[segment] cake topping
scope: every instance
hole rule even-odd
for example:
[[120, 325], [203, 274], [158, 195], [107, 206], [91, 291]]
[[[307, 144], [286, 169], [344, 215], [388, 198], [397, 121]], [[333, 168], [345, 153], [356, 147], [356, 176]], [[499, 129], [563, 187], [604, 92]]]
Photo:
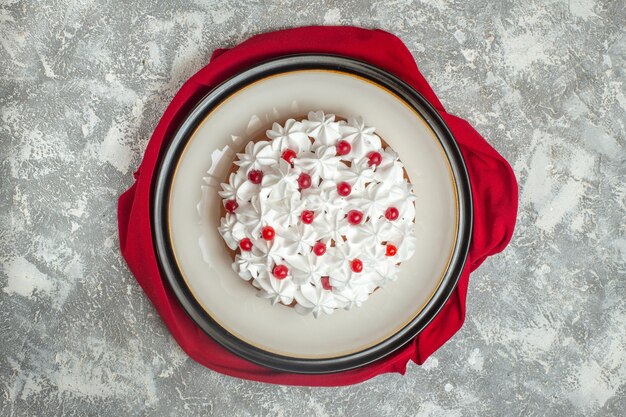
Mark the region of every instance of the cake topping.
[[308, 284], [300, 287], [300, 291], [296, 291], [294, 297], [297, 303], [294, 307], [301, 314], [307, 314], [311, 313], [316, 319], [321, 313], [330, 314], [340, 306], [338, 298], [330, 291], [324, 289], [319, 286]]
[[245, 152], [237, 154], [238, 160], [234, 163], [243, 170], [243, 174], [247, 174], [250, 170], [268, 167], [276, 163], [277, 155], [277, 151], [270, 146], [269, 142], [264, 141], [262, 142], [250, 142], [246, 145]]
[[299, 152], [310, 150], [311, 144], [309, 139], [303, 128], [302, 123], [292, 119], [288, 119], [285, 123], [284, 127], [278, 123], [274, 123], [271, 130], [266, 131], [266, 135], [272, 142], [272, 149], [278, 149], [279, 151], [283, 151], [287, 149], [293, 149]]
[[333, 145], [341, 136], [339, 132], [339, 123], [335, 122], [335, 115], [331, 114], [326, 114], [322, 111], [308, 112], [308, 120], [303, 121], [302, 123], [308, 135], [315, 139], [315, 142], [325, 146]]
[[345, 197], [351, 194], [351, 185], [346, 182], [340, 182], [337, 186], [337, 193], [341, 196]]
[[351, 268], [353, 272], [358, 273], [362, 272], [363, 270], [363, 264], [361, 260], [359, 259], [353, 259], [351, 263]]
[[277, 279], [281, 280], [286, 278], [288, 274], [289, 270], [287, 266], [280, 264], [275, 266], [273, 270], [273, 274]]
[[293, 161], [293, 160], [297, 155], [295, 151], [291, 149], [287, 149], [282, 153], [281, 157], [287, 162], [291, 164]]
[[248, 237], [241, 239], [240, 243], [239, 241], [239, 246], [242, 251], [251, 251], [253, 246], [251, 241]]
[[248, 179], [254, 184], [260, 184], [262, 181], [263, 176], [263, 172], [259, 170], [251, 170], [248, 174]]
[[228, 183], [222, 183], [221, 186], [223, 190], [218, 193], [224, 200], [249, 201], [258, 191], [257, 187], [246, 179], [246, 174], [237, 172], [230, 175]]
[[267, 226], [262, 229], [262, 238], [265, 240], [270, 241], [268, 240], [273, 240], [275, 236], [275, 232], [274, 228], [270, 226]]
[[258, 289], [258, 295], [275, 303], [292, 304], [300, 314], [329, 314], [339, 308], [347, 309], [360, 306], [374, 290], [397, 278], [399, 264], [412, 256], [417, 245], [414, 232], [415, 196], [397, 154], [390, 148], [382, 148], [382, 140], [359, 118], [338, 121], [334, 115], [321, 112], [311, 112], [306, 120], [299, 122], [291, 118], [282, 126], [276, 123], [266, 132], [268, 139], [248, 143], [243, 153], [237, 154], [235, 165], [240, 168], [229, 176], [219, 192], [226, 210], [218, 229], [227, 246], [236, 252], [232, 266], [235, 273]]
[[380, 164], [375, 171], [375, 179], [376, 179], [383, 184], [390, 186], [402, 183], [402, 180], [404, 175], [403, 166], [399, 159], [398, 154], [390, 148], [385, 148], [381, 155], [382, 158]]
[[311, 181], [311, 177], [309, 174], [305, 173], [301, 173], [299, 177], [298, 178], [298, 184], [301, 189], [306, 189], [310, 188], [312, 183]]
[[361, 117], [349, 117], [347, 123], [340, 125], [340, 131], [342, 135], [342, 139], [351, 144], [352, 150], [352, 159], [360, 159], [364, 157], [370, 152], [374, 152], [380, 149], [382, 144], [380, 139], [375, 133], [375, 127], [366, 127]]
[[336, 154], [342, 156], [344, 156], [350, 153], [351, 149], [351, 144], [344, 140], [342, 140], [337, 143], [336, 148]]
[[397, 252], [397, 247], [392, 244], [387, 244], [386, 247], [386, 251], [385, 255], [389, 257], [395, 256]]
[[238, 203], [234, 200], [227, 200], [224, 204], [226, 211], [230, 213], [234, 213], [237, 209], [239, 207]]
[[220, 223], [218, 230], [227, 245], [231, 250], [235, 250], [238, 246], [239, 240], [245, 236], [245, 228], [242, 223], [238, 222], [235, 215], [228, 213], [223, 217], [221, 218]]
[[313, 253], [318, 256], [321, 256], [325, 254], [326, 250], [326, 246], [325, 244], [321, 242], [317, 242], [313, 247]]
[[309, 210], [304, 210], [301, 215], [301, 219], [304, 224], [310, 224], [313, 222], [314, 218], [314, 212]]
[[325, 146], [323, 145], [316, 148], [314, 152], [306, 152], [301, 155], [294, 161], [294, 165], [304, 171], [308, 172], [314, 182], [317, 182], [320, 178], [331, 179], [336, 177], [340, 168], [340, 157], [336, 156], [336, 150], [334, 146]]
[[350, 210], [347, 215], [348, 222], [352, 225], [356, 225], [360, 224], [363, 219], [363, 213], [357, 210]]
[[378, 152], [371, 152], [368, 157], [368, 162], [370, 166], [378, 166], [380, 165], [382, 161], [382, 157], [380, 153]]
[[325, 290], [332, 290], [332, 286], [330, 284], [330, 280], [328, 276], [325, 276], [320, 279], [320, 280], [322, 287]]
[[393, 207], [389, 207], [385, 212], [385, 216], [389, 221], [393, 221], [398, 219], [399, 215], [399, 212], [397, 208]]

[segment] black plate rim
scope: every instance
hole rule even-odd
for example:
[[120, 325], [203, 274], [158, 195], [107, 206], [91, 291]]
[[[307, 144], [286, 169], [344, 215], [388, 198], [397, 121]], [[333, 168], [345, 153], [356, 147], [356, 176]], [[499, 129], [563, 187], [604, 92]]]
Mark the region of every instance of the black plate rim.
[[[151, 223], [155, 255], [161, 272], [184, 310], [202, 331], [231, 352], [251, 362], [276, 370], [294, 373], [311, 374], [325, 374], [345, 371], [361, 367], [387, 356], [411, 341], [430, 323], [443, 307], [456, 287], [466, 262], [473, 229], [473, 204], [468, 172], [460, 150], [451, 132], [435, 108], [414, 88], [393, 74], [363, 61], [331, 54], [298, 54], [284, 56], [260, 63], [228, 79], [207, 93], [189, 113], [179, 127], [168, 145], [163, 147], [156, 167], [151, 198]], [[358, 75], [385, 87], [394, 92], [419, 113], [435, 133], [449, 160], [457, 186], [457, 201], [459, 212], [458, 232], [454, 250], [446, 272], [433, 296], [415, 318], [392, 336], [377, 344], [358, 352], [331, 358], [299, 358], [281, 355], [266, 351], [242, 341], [222, 327], [202, 308], [187, 286], [176, 264], [170, 244], [168, 221], [168, 202], [173, 173], [184, 146], [206, 114], [242, 87], [270, 75], [308, 69], [333, 70]]]

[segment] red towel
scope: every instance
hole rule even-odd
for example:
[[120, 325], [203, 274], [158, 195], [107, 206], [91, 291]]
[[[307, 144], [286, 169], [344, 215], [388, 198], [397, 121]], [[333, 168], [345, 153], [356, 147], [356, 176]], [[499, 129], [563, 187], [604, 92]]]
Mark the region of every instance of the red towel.
[[[517, 183], [510, 166], [466, 121], [446, 113], [442, 105], [418, 69], [411, 54], [399, 38], [383, 31], [348, 27], [305, 27], [258, 35], [229, 50], [216, 50], [208, 64], [185, 83], [169, 105], [157, 126], [148, 145], [142, 162], [135, 175], [136, 181], [130, 189], [120, 196], [118, 212], [120, 247], [129, 267], [178, 343], [187, 354], [202, 365], [224, 374], [252, 380], [288, 385], [335, 386], [354, 384], [387, 372], [404, 373], [409, 359], [421, 364], [459, 330], [464, 321], [466, 296], [469, 276], [487, 257], [503, 250], [512, 236], [517, 210]], [[459, 144], [469, 172], [473, 194], [474, 212], [474, 228], [468, 261], [456, 289], [440, 313], [416, 339], [391, 355], [369, 365], [353, 370], [327, 375], [304, 375], [279, 372], [251, 363], [232, 354], [203, 333], [186, 314], [159, 273], [152, 241], [150, 222], [150, 190], [158, 155], [172, 137], [179, 124], [195, 104], [216, 85], [252, 65], [271, 58], [293, 53], [330, 53], [363, 60], [393, 73], [417, 89], [440, 112]]]

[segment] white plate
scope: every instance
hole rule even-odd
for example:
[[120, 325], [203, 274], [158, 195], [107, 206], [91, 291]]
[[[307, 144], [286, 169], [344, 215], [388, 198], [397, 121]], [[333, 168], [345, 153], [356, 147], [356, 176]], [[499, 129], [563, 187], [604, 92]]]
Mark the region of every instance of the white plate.
[[[301, 70], [264, 78], [238, 91], [210, 112], [193, 133], [179, 160], [171, 187], [169, 206], [170, 235], [175, 259], [186, 284], [199, 304], [219, 325], [238, 338], [263, 350], [286, 356], [302, 358], [325, 358], [342, 356], [369, 348], [388, 338], [415, 318], [438, 288], [453, 253], [459, 220], [455, 181], [448, 158], [438, 139], [422, 116], [394, 94], [369, 80], [348, 73], [326, 70]], [[256, 297], [256, 289], [240, 279], [231, 267], [232, 259], [218, 231], [221, 199], [217, 193], [227, 177], [236, 152], [241, 150], [249, 140], [259, 136], [275, 121], [282, 122], [291, 117], [301, 117], [311, 110], [321, 110], [343, 116], [362, 116], [367, 125], [376, 127], [376, 131], [400, 155], [417, 195], [415, 234], [418, 240], [415, 255], [401, 265], [399, 279], [371, 295], [362, 307], [317, 318], [297, 314], [294, 309], [280, 305], [271, 306], [268, 300]]]

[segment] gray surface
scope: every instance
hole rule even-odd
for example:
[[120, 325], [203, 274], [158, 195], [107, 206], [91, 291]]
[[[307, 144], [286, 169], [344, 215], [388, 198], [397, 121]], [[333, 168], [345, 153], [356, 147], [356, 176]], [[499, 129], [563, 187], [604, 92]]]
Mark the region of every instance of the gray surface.
[[[444, 416], [479, 415], [626, 415], [626, 229], [625, 98], [626, 12], [623, 2], [585, 0], [526, 2], [473, 0], [412, 3], [408, 1], [306, 2], [306, 6], [282, 7], [278, 1], [189, 2], [89, 2], [66, 0], [38, 4], [3, 0], [0, 19], [0, 415], [301, 415]], [[350, 24], [384, 28], [397, 34], [409, 45], [423, 72], [450, 111], [468, 119], [513, 165], [520, 183], [520, 214], [514, 241], [505, 252], [487, 261], [470, 282], [467, 321], [463, 329], [422, 367], [410, 365], [406, 376], [385, 375], [357, 386], [335, 389], [279, 387], [237, 380], [206, 370], [186, 357], [171, 338], [119, 256], [116, 226], [116, 197], [129, 186], [151, 131], [181, 83], [205, 64], [214, 48], [233, 45], [253, 34], [272, 29], [313, 23]]]

